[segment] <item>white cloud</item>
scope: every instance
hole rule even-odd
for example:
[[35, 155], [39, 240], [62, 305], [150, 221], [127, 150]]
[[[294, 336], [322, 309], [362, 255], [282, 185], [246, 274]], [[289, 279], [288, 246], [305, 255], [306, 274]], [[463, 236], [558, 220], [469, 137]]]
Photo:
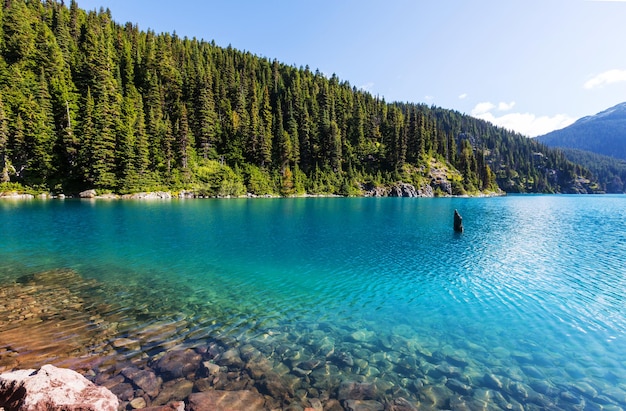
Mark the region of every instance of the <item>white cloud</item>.
[[[564, 114], [557, 114], [553, 116], [537, 116], [531, 113], [509, 113], [499, 116], [494, 115], [491, 111], [497, 108], [493, 103], [488, 102], [484, 102], [476, 105], [474, 109], [471, 111], [471, 115], [477, 118], [483, 119], [503, 128], [515, 131], [524, 135], [531, 137], [542, 135], [554, 130], [563, 128], [573, 123], [576, 119]], [[504, 104], [509, 109], [513, 107], [514, 102], [508, 104], [500, 103], [498, 110]]]
[[510, 110], [515, 106], [515, 102], [513, 101], [509, 103], [501, 102], [498, 105], [498, 110], [501, 111], [506, 111]]
[[461, 94], [457, 97], [462, 100], [467, 98], [468, 94], [467, 96], [467, 93], [462, 93], [464, 94]]
[[489, 102], [482, 102], [477, 104], [471, 112], [471, 115], [475, 117], [479, 117], [484, 114], [489, 112], [495, 108], [496, 107], [493, 103]]
[[607, 85], [619, 82], [626, 82], [626, 70], [612, 69], [599, 74], [590, 79], [585, 83], [583, 87], [590, 90]]

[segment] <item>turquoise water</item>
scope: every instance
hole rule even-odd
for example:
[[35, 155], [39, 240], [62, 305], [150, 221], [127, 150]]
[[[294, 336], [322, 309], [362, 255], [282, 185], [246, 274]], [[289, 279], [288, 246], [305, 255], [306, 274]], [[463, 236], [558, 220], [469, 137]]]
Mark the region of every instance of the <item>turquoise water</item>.
[[[340, 351], [355, 361], [334, 361], [333, 380], [386, 381], [387, 390], [433, 408], [461, 408], [458, 401], [475, 410], [486, 404], [495, 408], [562, 409], [626, 409], [626, 196], [510, 196], [499, 198], [414, 199], [335, 198], [138, 201], [0, 201], [0, 280], [7, 282], [23, 274], [68, 267], [103, 284], [113, 301], [133, 306], [128, 315], [135, 329], [169, 318], [186, 322], [177, 335], [167, 336], [180, 344], [192, 344], [208, 336], [225, 336], [235, 344], [289, 344], [291, 351], [332, 362]], [[454, 208], [464, 217], [465, 232], [457, 235], [451, 228]], [[274, 363], [294, 364], [273, 353]], [[441, 403], [428, 395], [445, 396]], [[333, 351], [322, 352], [325, 343]]]

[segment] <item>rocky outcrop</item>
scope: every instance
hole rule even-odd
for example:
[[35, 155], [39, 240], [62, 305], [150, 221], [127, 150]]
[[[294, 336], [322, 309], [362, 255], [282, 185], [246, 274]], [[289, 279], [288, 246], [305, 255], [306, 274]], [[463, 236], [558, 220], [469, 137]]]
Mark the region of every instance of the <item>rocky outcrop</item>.
[[0, 407], [8, 411], [40, 411], [53, 410], [76, 411], [117, 411], [119, 404], [118, 398], [106, 388], [97, 386], [76, 372], [68, 369], [64, 369], [49, 365], [45, 365], [38, 370], [31, 369], [25, 370], [20, 370], [0, 375]]
[[401, 182], [398, 182], [392, 186], [389, 195], [391, 197], [420, 197], [417, 191], [413, 185]]
[[425, 185], [418, 188], [411, 184], [405, 183], [400, 181], [390, 186], [375, 186], [371, 184], [363, 185], [361, 188], [365, 197], [433, 197], [434, 195], [433, 188], [429, 185]]

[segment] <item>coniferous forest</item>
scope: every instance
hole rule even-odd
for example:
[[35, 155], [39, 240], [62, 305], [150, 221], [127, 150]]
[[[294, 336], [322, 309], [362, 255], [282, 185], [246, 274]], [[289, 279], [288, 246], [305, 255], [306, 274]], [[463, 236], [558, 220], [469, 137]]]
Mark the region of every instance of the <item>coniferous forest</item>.
[[354, 87], [333, 75], [329, 77], [308, 67], [296, 67], [203, 40], [143, 30], [132, 24], [119, 25], [109, 10], [85, 11], [73, 0], [69, 5], [55, 0], [4, 0], [0, 16], [0, 191], [12, 189], [73, 193], [88, 189], [118, 193], [161, 190], [190, 190], [201, 195], [218, 196], [253, 194], [260, 195], [329, 194], [362, 195], [369, 189], [402, 182], [421, 187], [429, 184], [437, 195], [488, 192], [601, 192], [588, 170], [567, 160], [562, 153], [523, 136], [460, 113], [424, 104], [390, 102]]

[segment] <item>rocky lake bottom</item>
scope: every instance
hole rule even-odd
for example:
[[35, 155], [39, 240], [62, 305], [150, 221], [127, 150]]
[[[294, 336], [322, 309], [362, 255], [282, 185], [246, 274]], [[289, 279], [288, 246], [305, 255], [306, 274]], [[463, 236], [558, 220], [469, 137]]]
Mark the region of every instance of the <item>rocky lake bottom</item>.
[[160, 299], [151, 288], [126, 289], [123, 293], [92, 280], [84, 279], [73, 270], [52, 270], [18, 278], [17, 282], [0, 287], [0, 372], [20, 368], [35, 368], [48, 363], [77, 370], [94, 382], [111, 389], [126, 410], [162, 405], [182, 399], [191, 410], [199, 393], [221, 393], [220, 401], [244, 409], [339, 410], [623, 410], [626, 406], [626, 381], [591, 357], [587, 369], [569, 361], [569, 352], [555, 352], [549, 357], [530, 342], [521, 342], [518, 351], [496, 346], [481, 346], [460, 336], [454, 341], [439, 335], [416, 335], [409, 327], [397, 326], [391, 335], [376, 333], [377, 324], [364, 321], [349, 327], [334, 325], [333, 321], [284, 323], [277, 321], [266, 327], [255, 327], [238, 335], [236, 329], [220, 329], [220, 315], [200, 308], [192, 302], [181, 308], [180, 297], [174, 293]]

